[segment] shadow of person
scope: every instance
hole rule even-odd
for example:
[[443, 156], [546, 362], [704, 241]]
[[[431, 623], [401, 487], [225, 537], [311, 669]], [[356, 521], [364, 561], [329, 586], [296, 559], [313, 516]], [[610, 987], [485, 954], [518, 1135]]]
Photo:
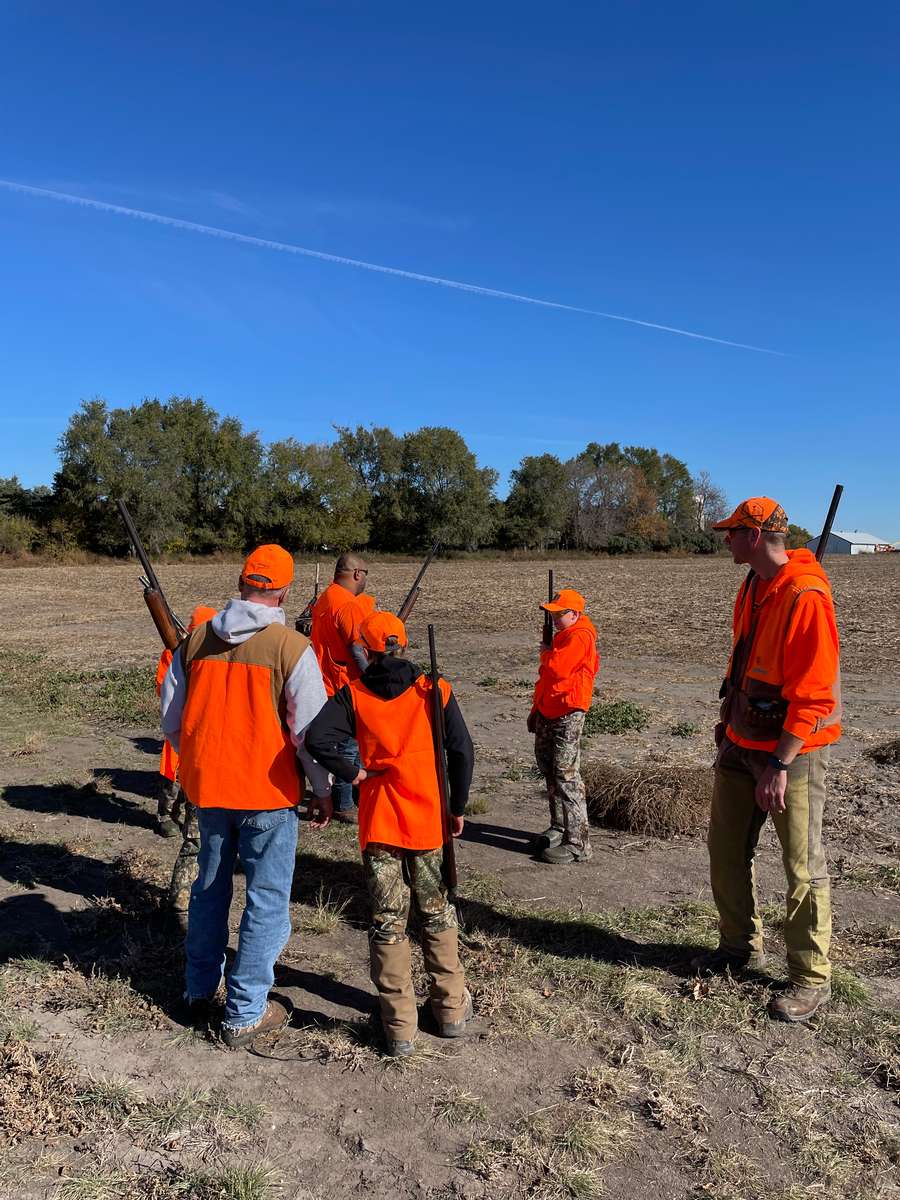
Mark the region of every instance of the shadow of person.
[[460, 840], [490, 846], [515, 853], [533, 854], [532, 838], [533, 834], [524, 830], [466, 819]]
[[341, 918], [354, 928], [367, 928], [370, 922], [368, 895], [363, 865], [358, 856], [336, 859], [303, 850], [296, 857], [291, 901], [313, 905], [317, 904], [320, 899], [344, 905]]
[[106, 768], [92, 769], [92, 774], [99, 780], [108, 780], [114, 790], [118, 793], [123, 792], [153, 800], [157, 798], [162, 778], [157, 770], [135, 769], [114, 767]]
[[[65, 785], [31, 784], [7, 786], [3, 792], [3, 799], [12, 807], [31, 812], [42, 813], [58, 813], [116, 824], [128, 824], [139, 828], [156, 829], [155, 816], [140, 803], [118, 795], [97, 791], [93, 785], [77, 789]], [[110, 775], [108, 771], [98, 770], [93, 773], [97, 776]]]
[[707, 946], [697, 943], [651, 941], [642, 942], [608, 929], [602, 923], [601, 917], [583, 919], [504, 911], [478, 899], [467, 899], [462, 896], [462, 908], [467, 934], [473, 934], [476, 945], [478, 933], [507, 937], [526, 948], [562, 958], [586, 958], [615, 965], [656, 968], [681, 978], [693, 976], [690, 964], [691, 957], [708, 950]]
[[128, 740], [141, 752], [157, 756], [161, 754], [163, 743], [162, 739], [157, 737], [139, 736], [131, 736]]
[[332, 977], [281, 964], [276, 964], [275, 971], [276, 985], [282, 987], [296, 987], [337, 1007], [351, 1008], [368, 1015], [374, 1008], [377, 1001], [374, 993], [366, 991], [351, 984], [344, 983]]

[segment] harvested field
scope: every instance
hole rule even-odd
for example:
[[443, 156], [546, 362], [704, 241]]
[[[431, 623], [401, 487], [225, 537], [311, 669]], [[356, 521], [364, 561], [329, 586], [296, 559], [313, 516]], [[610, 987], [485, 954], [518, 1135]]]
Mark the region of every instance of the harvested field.
[[[292, 1025], [248, 1053], [229, 1054], [180, 1023], [180, 944], [166, 918], [165, 887], [177, 846], [153, 833], [157, 752], [151, 672], [159, 652], [132, 565], [0, 569], [0, 629], [8, 664], [0, 689], [0, 1068], [0, 1196], [24, 1200], [252, 1200], [363, 1195], [377, 1200], [489, 1200], [583, 1197], [748, 1200], [900, 1196], [900, 881], [900, 767], [895, 750], [900, 701], [900, 556], [832, 560], [843, 645], [846, 722], [833, 762], [826, 834], [834, 883], [836, 999], [808, 1028], [771, 1024], [764, 1005], [785, 974], [778, 926], [784, 889], [777, 843], [765, 829], [759, 868], [771, 972], [748, 981], [695, 979], [688, 961], [717, 938], [702, 835], [710, 780], [711, 735], [738, 571], [725, 559], [575, 559], [556, 564], [560, 583], [583, 590], [600, 632], [602, 659], [595, 721], [583, 751], [594, 817], [592, 861], [569, 868], [549, 868], [530, 857], [528, 839], [548, 818], [525, 724], [535, 666], [546, 562], [475, 560], [435, 564], [411, 625], [414, 657], [422, 654], [426, 621], [437, 625], [439, 654], [475, 738], [478, 764], [466, 834], [459, 847], [466, 968], [479, 1016], [472, 1040], [446, 1043], [423, 1033], [420, 1052], [399, 1066], [380, 1057], [367, 968], [367, 913], [354, 830], [302, 828], [292, 908], [293, 933], [277, 968], [276, 987], [296, 1008]], [[237, 563], [163, 565], [158, 572], [177, 612], [231, 595]], [[417, 564], [375, 561], [369, 580], [382, 607], [397, 606]], [[313, 571], [305, 562], [291, 611], [301, 609]], [[233, 934], [243, 885], [236, 876]]]

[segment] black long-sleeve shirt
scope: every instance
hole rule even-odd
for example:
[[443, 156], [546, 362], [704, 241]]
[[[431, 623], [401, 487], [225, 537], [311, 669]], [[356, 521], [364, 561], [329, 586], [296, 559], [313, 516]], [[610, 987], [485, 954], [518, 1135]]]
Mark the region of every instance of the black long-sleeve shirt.
[[[356, 721], [350, 689], [345, 685], [328, 701], [307, 728], [304, 740], [306, 748], [313, 758], [339, 779], [350, 783], [358, 772], [358, 767], [347, 757], [344, 748], [347, 741], [356, 737]], [[452, 693], [445, 707], [445, 742], [451, 811], [454, 816], [463, 816], [468, 799], [474, 767], [474, 749], [470, 735], [455, 697]], [[406, 659], [386, 657], [371, 663], [360, 680], [369, 690], [385, 700], [394, 699], [408, 689], [423, 672]]]

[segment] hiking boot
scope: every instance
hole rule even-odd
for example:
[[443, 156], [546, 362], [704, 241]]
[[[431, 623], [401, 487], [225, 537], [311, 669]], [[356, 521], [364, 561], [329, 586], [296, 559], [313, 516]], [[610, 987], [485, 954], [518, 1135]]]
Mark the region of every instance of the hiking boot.
[[578, 852], [569, 844], [561, 843], [555, 846], [551, 846], [542, 852], [539, 857], [539, 861], [555, 865], [571, 865], [585, 860], [590, 856], [583, 852]]
[[440, 1022], [438, 1028], [439, 1037], [447, 1038], [458, 1038], [466, 1035], [466, 1025], [474, 1017], [474, 1009], [471, 995], [466, 988], [464, 992], [465, 1004], [464, 1014], [461, 1020], [454, 1022]]
[[156, 818], [156, 824], [155, 829], [158, 835], [167, 838], [182, 837], [181, 830], [179, 827], [168, 813], [159, 813]]
[[742, 952], [719, 946], [715, 950], [702, 953], [691, 959], [690, 968], [699, 975], [723, 975], [729, 972], [734, 975], [747, 971], [761, 970], [765, 965], [765, 956], [763, 952]]
[[541, 833], [533, 835], [531, 839], [531, 845], [535, 853], [539, 853], [547, 849], [561, 845], [564, 831], [551, 827]]
[[358, 825], [358, 816], [355, 808], [335, 810], [332, 815], [332, 820], [349, 825]]
[[250, 1044], [257, 1036], [283, 1028], [289, 1022], [291, 1014], [287, 1008], [278, 1001], [270, 1000], [261, 1019], [251, 1026], [235, 1029], [223, 1024], [222, 1029], [222, 1039], [227, 1047], [231, 1049], [238, 1049]]
[[831, 997], [831, 987], [829, 983], [815, 987], [791, 984], [779, 995], [772, 998], [768, 1006], [769, 1016], [773, 1019], [795, 1023], [808, 1021], [819, 1008], [828, 1003]]
[[396, 1058], [409, 1057], [415, 1053], [415, 1040], [400, 1040], [386, 1039], [386, 1048], [385, 1052], [388, 1057]]

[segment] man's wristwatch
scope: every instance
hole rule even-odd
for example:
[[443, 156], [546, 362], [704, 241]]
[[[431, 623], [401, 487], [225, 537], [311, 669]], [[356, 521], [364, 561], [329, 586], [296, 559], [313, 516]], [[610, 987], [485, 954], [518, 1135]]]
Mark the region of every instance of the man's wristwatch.
[[788, 771], [788, 765], [780, 759], [774, 753], [770, 753], [768, 757], [768, 765], [777, 771]]

